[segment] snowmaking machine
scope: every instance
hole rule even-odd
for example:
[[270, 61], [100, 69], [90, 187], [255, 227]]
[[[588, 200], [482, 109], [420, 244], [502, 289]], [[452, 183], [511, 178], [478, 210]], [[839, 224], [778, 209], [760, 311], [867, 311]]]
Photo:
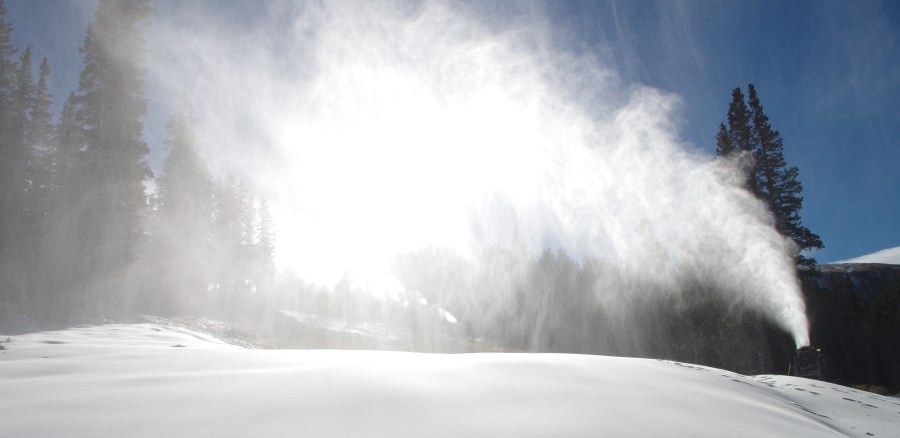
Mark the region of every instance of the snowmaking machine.
[[810, 346], [805, 346], [798, 349], [792, 362], [789, 368], [789, 375], [811, 379], [822, 380], [825, 362], [824, 359], [824, 354], [820, 348], [813, 348]]

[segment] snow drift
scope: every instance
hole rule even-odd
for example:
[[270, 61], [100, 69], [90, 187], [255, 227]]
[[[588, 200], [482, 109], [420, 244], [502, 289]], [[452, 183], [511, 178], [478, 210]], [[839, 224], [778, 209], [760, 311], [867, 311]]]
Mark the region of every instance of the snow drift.
[[343, 351], [255, 350], [230, 345], [199, 333], [155, 323], [83, 327], [5, 337], [0, 354], [0, 410], [3, 420], [2, 433], [7, 436], [377, 436], [406, 437], [433, 436], [786, 436], [897, 436], [900, 432], [900, 401], [821, 382], [781, 376], [748, 377], [721, 370], [681, 363], [643, 359], [555, 354], [476, 354], [448, 355], [390, 352]]

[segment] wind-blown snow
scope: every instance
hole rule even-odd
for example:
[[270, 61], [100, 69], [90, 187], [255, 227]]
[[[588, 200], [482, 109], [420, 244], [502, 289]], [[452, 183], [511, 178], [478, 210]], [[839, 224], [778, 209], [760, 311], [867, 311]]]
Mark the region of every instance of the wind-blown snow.
[[279, 310], [280, 313], [296, 321], [305, 326], [318, 328], [332, 332], [348, 335], [355, 335], [390, 341], [402, 338], [408, 338], [412, 336], [408, 331], [397, 327], [393, 327], [383, 324], [361, 321], [355, 321], [287, 310]]
[[353, 436], [419, 437], [424, 436], [765, 436], [769, 437], [826, 436], [897, 436], [900, 432], [900, 401], [822, 382], [779, 376], [747, 377], [706, 367], [657, 360], [558, 354], [476, 354], [448, 355], [390, 352], [307, 350], [253, 350], [216, 342], [202, 335], [157, 324], [136, 324], [83, 327], [9, 337], [0, 353], [0, 412], [3, 436]]
[[835, 262], [835, 264], [850, 263], [871, 263], [894, 264], [900, 265], [900, 246], [882, 250], [869, 254], [843, 261]]

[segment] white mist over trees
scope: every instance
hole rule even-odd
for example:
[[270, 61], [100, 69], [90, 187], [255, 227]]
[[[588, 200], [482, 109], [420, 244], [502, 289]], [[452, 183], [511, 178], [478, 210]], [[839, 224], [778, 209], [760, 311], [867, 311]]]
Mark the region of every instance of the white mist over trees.
[[200, 309], [209, 303], [209, 291], [237, 294], [254, 288], [264, 275], [272, 277], [272, 220], [264, 205], [259, 210], [236, 183], [214, 181], [194, 148], [189, 110], [183, 111], [170, 122], [166, 144], [170, 150], [163, 173], [157, 180], [159, 193], [148, 196], [145, 183], [153, 176], [147, 161], [150, 150], [145, 141], [142, 121], [148, 110], [143, 84], [147, 69], [147, 29], [152, 12], [149, 1], [101, 1], [81, 49], [84, 59], [78, 90], [68, 97], [57, 125], [52, 122], [52, 97], [48, 93], [49, 62], [42, 61], [35, 86], [30, 48], [17, 61], [10, 40], [11, 24], [2, 24], [3, 160], [2, 321], [21, 326], [121, 318], [140, 312], [171, 314]]
[[75, 150], [73, 178], [63, 185], [79, 187], [72, 204], [79, 206], [66, 213], [79, 211], [67, 231], [78, 236], [75, 244], [62, 250], [74, 250], [71, 256], [76, 266], [75, 277], [65, 282], [80, 291], [74, 304], [89, 314], [104, 318], [107, 313], [120, 314], [125, 304], [121, 302], [125, 292], [130, 286], [124, 279], [136, 256], [136, 248], [141, 237], [145, 202], [144, 181], [152, 175], [146, 160], [149, 149], [143, 138], [143, 126], [141, 119], [146, 113], [147, 103], [143, 93], [145, 47], [144, 32], [151, 12], [148, 1], [122, 2], [107, 1], [100, 5], [81, 50], [84, 57], [84, 65], [79, 82], [79, 89], [67, 102], [77, 126], [65, 127], [75, 131], [76, 144], [66, 146]]
[[157, 193], [149, 240], [149, 251], [148, 264], [155, 264], [156, 287], [160, 288], [149, 295], [158, 300], [157, 311], [170, 313], [176, 310], [179, 304], [193, 309], [195, 303], [184, 303], [196, 298], [198, 291], [204, 291], [212, 282], [215, 267], [206, 262], [213, 259], [216, 252], [214, 248], [214, 182], [197, 152], [190, 119], [190, 110], [186, 108], [168, 123], [166, 145], [170, 149], [164, 164], [164, 173], [157, 180]]
[[[276, 1], [254, 9], [241, 33], [202, 3], [153, 15], [146, 1], [102, 1], [84, 44], [84, 68], [78, 90], [70, 96], [53, 130], [44, 64], [36, 85], [12, 46], [4, 43], [4, 103], [26, 93], [30, 104], [4, 105], [3, 182], [3, 319], [68, 322], [120, 318], [142, 313], [229, 315], [278, 331], [280, 346], [310, 334], [288, 323], [277, 310], [377, 321], [409, 330], [410, 343], [378, 346], [424, 350], [504, 349], [618, 354], [676, 358], [744, 370], [758, 369], [768, 344], [782, 344], [785, 331], [798, 346], [808, 343], [806, 317], [792, 258], [794, 246], [774, 228], [764, 207], [745, 187], [739, 168], [681, 143], [677, 127], [678, 97], [623, 81], [599, 59], [576, 56], [554, 47], [538, 18], [492, 30], [470, 8], [440, 2], [326, 5]], [[147, 111], [145, 85], [170, 113], [164, 146], [167, 155], [153, 192], [142, 120]]]

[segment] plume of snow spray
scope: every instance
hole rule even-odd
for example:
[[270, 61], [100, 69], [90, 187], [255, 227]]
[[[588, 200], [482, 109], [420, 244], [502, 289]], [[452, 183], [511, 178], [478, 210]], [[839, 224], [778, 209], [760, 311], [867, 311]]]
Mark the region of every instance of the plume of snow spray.
[[486, 247], [506, 244], [515, 233], [532, 253], [558, 246], [579, 257], [592, 257], [617, 266], [621, 278], [636, 278], [657, 288], [629, 288], [623, 282], [621, 297], [661, 288], [677, 291], [687, 279], [702, 278], [724, 294], [729, 302], [761, 311], [793, 335], [798, 346], [809, 344], [805, 311], [791, 256], [792, 244], [775, 232], [763, 207], [744, 189], [735, 169], [681, 143], [675, 122], [679, 104], [677, 96], [639, 85], [623, 83], [601, 60], [571, 55], [553, 48], [540, 18], [494, 27], [441, 2], [412, 3], [351, 2], [325, 6], [272, 3], [236, 35], [233, 27], [175, 10], [162, 15], [154, 33], [162, 38], [154, 54], [151, 82], [161, 96], [193, 92], [197, 135], [215, 170], [240, 175], [253, 191], [269, 199], [278, 222], [278, 263], [313, 280], [332, 282], [347, 274], [381, 288], [391, 288], [389, 267], [399, 254], [430, 246], [448, 248], [466, 259]]

